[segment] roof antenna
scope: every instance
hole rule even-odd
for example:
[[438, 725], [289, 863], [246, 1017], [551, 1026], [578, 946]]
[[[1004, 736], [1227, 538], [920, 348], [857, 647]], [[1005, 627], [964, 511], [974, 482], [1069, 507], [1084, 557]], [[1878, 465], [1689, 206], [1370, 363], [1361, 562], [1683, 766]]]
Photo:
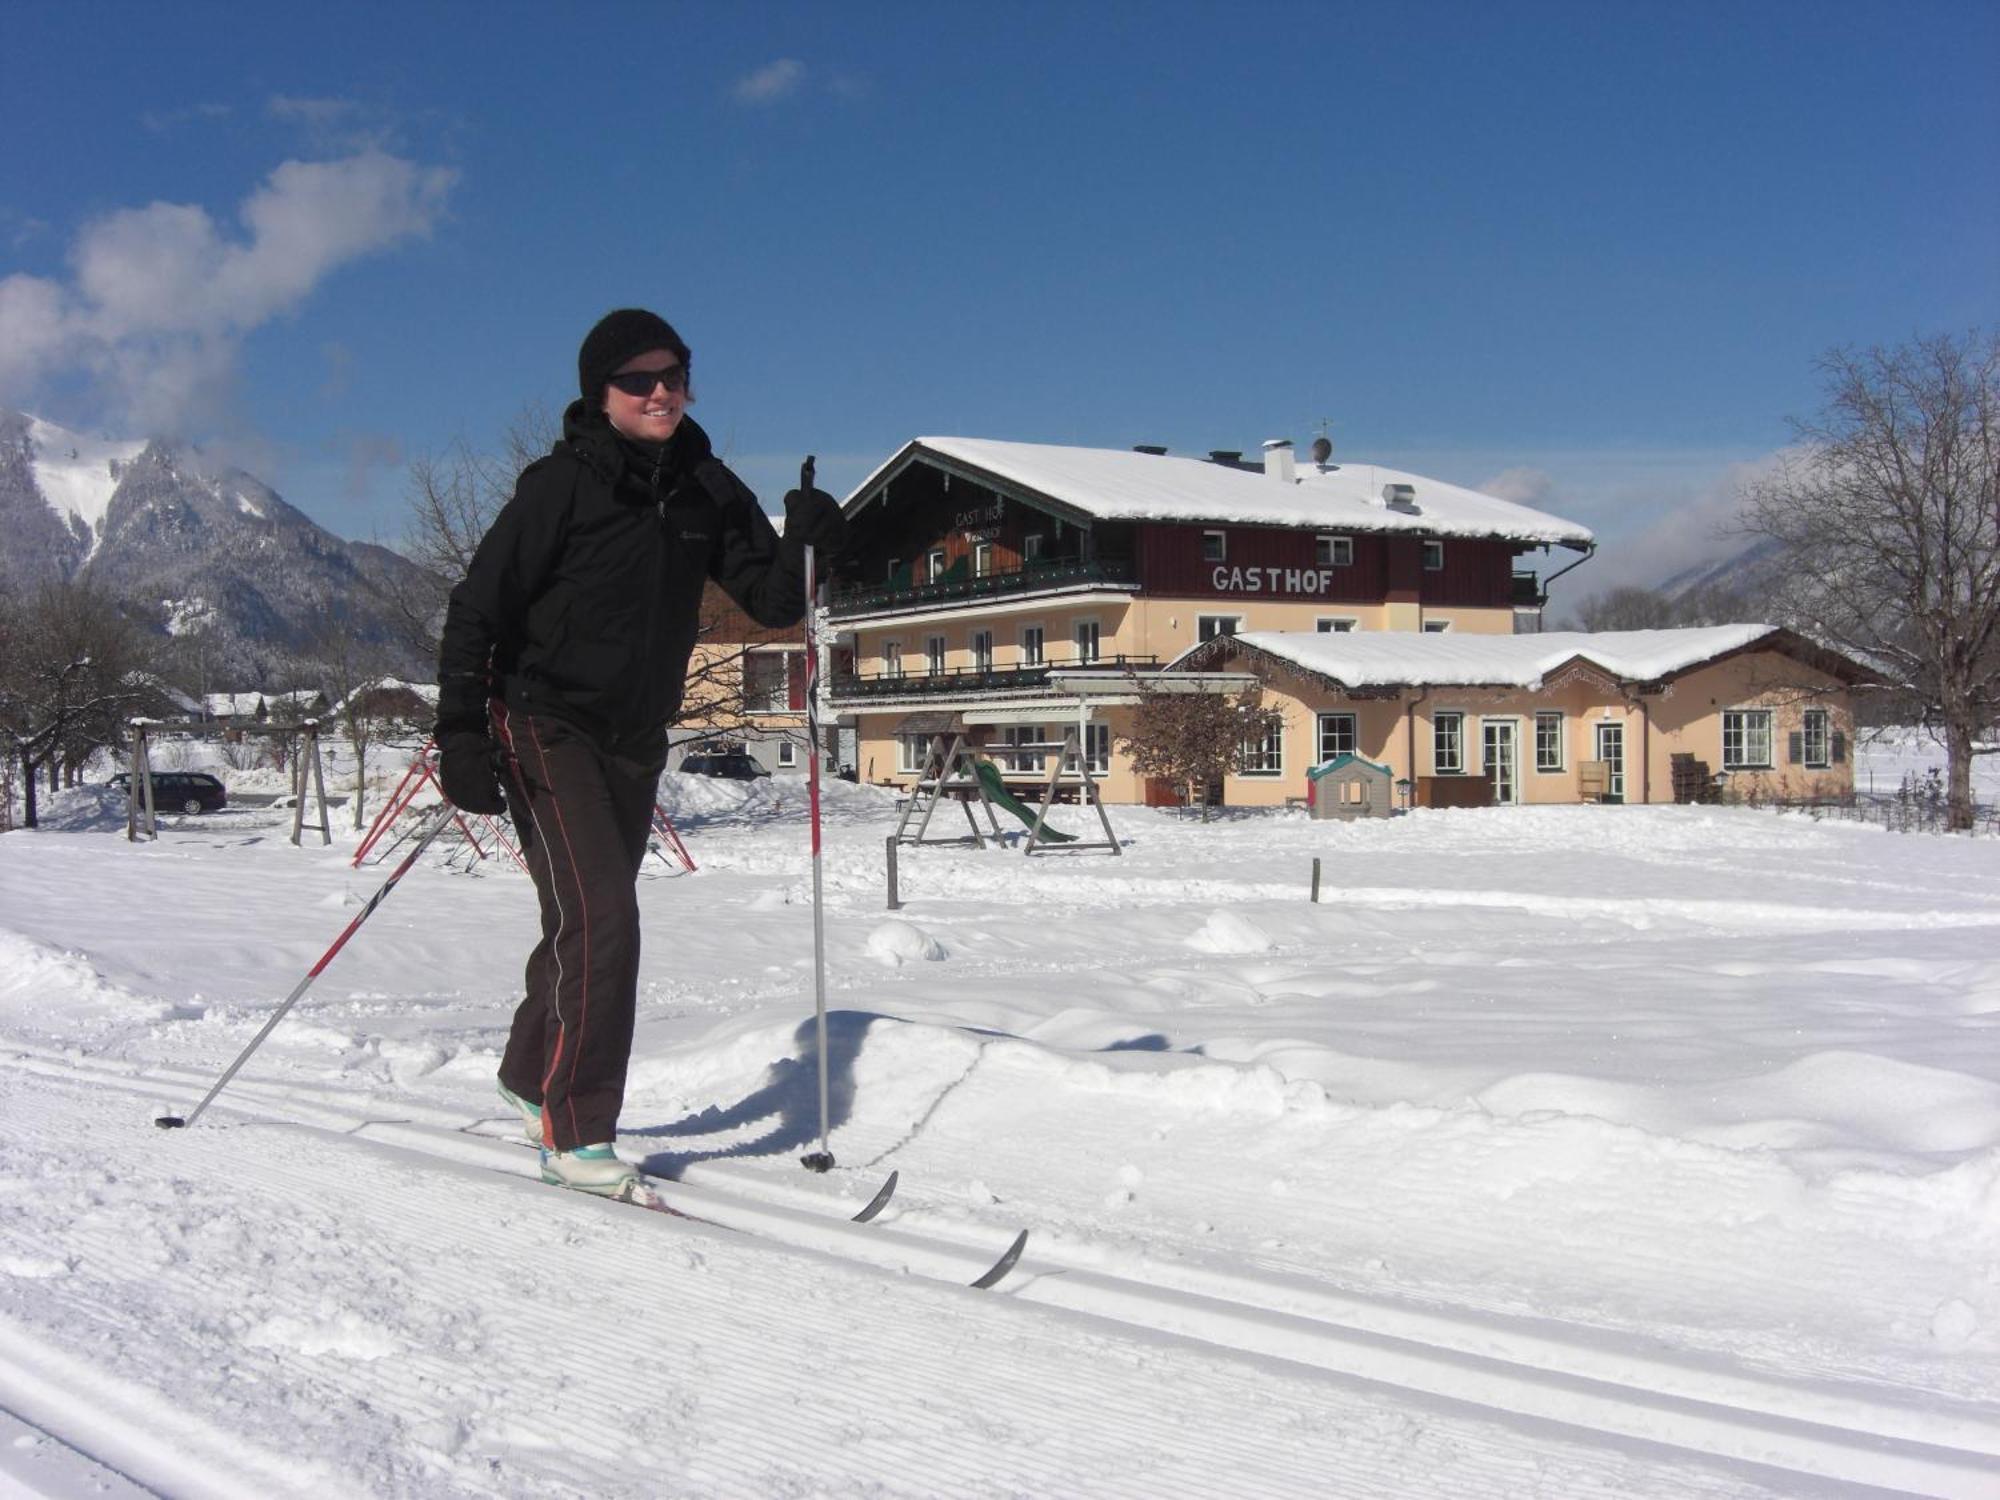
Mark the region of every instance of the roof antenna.
[[1314, 439], [1310, 451], [1312, 459], [1319, 470], [1323, 472], [1329, 467], [1333, 446], [1329, 435], [1330, 419], [1322, 419], [1319, 423], [1320, 435]]

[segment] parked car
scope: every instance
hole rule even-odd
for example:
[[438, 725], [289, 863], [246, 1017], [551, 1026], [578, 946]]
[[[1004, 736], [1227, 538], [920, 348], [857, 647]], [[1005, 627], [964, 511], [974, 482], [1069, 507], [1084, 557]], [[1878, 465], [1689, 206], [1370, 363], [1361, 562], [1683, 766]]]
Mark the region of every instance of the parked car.
[[[220, 810], [227, 805], [227, 791], [217, 776], [204, 772], [155, 772], [150, 777], [155, 810], [178, 811], [191, 814]], [[130, 773], [118, 773], [111, 778], [111, 784], [121, 792], [130, 795]]]
[[723, 752], [691, 755], [684, 759], [679, 768], [683, 773], [747, 781], [770, 776], [770, 772], [749, 755], [742, 752]]

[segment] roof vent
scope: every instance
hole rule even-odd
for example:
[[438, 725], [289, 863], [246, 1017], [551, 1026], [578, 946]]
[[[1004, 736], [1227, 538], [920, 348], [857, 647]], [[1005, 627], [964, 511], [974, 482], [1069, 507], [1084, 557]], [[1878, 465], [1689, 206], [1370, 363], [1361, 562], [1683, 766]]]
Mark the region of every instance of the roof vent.
[[1384, 485], [1382, 492], [1383, 502], [1387, 507], [1401, 511], [1413, 512], [1417, 510], [1416, 492], [1414, 486], [1406, 483], [1390, 483]]
[[1133, 447], [1134, 452], [1154, 456], [1164, 456], [1170, 451], [1166, 445], [1138, 444]]
[[1235, 466], [1242, 460], [1242, 450], [1211, 450], [1208, 456], [1210, 461], [1227, 466]]
[[1310, 449], [1312, 461], [1323, 470], [1329, 464], [1334, 448], [1329, 438], [1323, 435], [1314, 440]]

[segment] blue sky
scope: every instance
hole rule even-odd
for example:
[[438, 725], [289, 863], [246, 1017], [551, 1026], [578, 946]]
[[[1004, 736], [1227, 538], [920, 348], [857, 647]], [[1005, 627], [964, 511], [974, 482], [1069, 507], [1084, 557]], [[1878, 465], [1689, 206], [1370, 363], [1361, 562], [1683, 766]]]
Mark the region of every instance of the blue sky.
[[879, 5], [10, 6], [0, 194], [0, 402], [114, 436], [170, 426], [232, 453], [341, 535], [391, 540], [402, 532], [407, 461], [459, 439], [487, 446], [524, 406], [573, 397], [575, 345], [601, 311], [636, 302], [668, 315], [695, 350], [699, 419], [772, 508], [806, 450], [841, 491], [920, 432], [1198, 451], [1329, 431], [1339, 453], [1498, 490], [1597, 527], [1597, 583], [1641, 579], [1709, 549], [1737, 479], [1787, 440], [1786, 418], [1817, 406], [1820, 351], [1995, 323], [2000, 298], [2000, 5], [1919, 0], [1915, 4]]

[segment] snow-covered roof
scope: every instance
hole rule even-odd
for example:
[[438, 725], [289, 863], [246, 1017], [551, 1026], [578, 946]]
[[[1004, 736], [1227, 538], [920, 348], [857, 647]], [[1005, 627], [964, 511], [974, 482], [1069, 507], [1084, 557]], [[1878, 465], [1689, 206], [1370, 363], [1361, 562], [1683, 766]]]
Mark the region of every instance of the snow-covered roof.
[[[901, 466], [926, 454], [1039, 494], [1096, 519], [1121, 521], [1212, 522], [1322, 528], [1341, 533], [1401, 531], [1436, 536], [1486, 537], [1587, 549], [1596, 541], [1588, 527], [1495, 496], [1396, 469], [1361, 463], [1320, 466], [1299, 462], [1290, 481], [1206, 459], [1135, 452], [946, 436], [916, 438], [871, 474], [847, 497], [850, 508], [864, 502]], [[1415, 498], [1407, 508], [1388, 505], [1383, 494], [1390, 485], [1409, 486]]]
[[[1710, 627], [1604, 632], [1553, 632], [1525, 635], [1400, 632], [1248, 632], [1230, 639], [1244, 646], [1354, 688], [1411, 685], [1508, 686], [1535, 689], [1557, 667], [1580, 657], [1622, 681], [1654, 681], [1752, 644], [1779, 631], [1769, 624], [1735, 624]], [[1183, 654], [1172, 666], [1214, 645], [1212, 641]]]
[[320, 696], [314, 688], [272, 693], [238, 692], [209, 693], [202, 697], [203, 710], [210, 718], [249, 717], [255, 714], [261, 702], [269, 712], [284, 708], [310, 707]]

